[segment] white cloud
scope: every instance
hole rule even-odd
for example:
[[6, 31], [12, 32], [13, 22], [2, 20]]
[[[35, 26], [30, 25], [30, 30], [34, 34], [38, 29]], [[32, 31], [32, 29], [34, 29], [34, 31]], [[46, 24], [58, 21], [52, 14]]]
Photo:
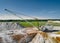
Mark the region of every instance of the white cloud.
[[[16, 16], [12, 14], [9, 14], [7, 13], [7, 14], [0, 14], [0, 20], [9, 20], [10, 19], [10, 20], [12, 19], [12, 20], [15, 19], [16, 20], [16, 19], [22, 20], [22, 17], [23, 19], [35, 19], [35, 18], [38, 18], [38, 19], [55, 19], [56, 17], [54, 17], [54, 13], [57, 13], [57, 11], [48, 11], [48, 10], [42, 10], [42, 11], [40, 11], [40, 15], [39, 16], [35, 16], [35, 15], [33, 17], [29, 17], [29, 16], [22, 16], [22, 15], [19, 15], [17, 14], [18, 16]], [[19, 17], [21, 17], [20, 19]], [[18, 17], [18, 16], [20, 16]], [[51, 14], [51, 15], [50, 14]]]
[[17, 16], [16, 16], [12, 14], [0, 14], [0, 20], [13, 20], [20, 19], [18, 20], [29, 19], [35, 19], [30, 17], [24, 16], [21, 15], [20, 17], [19, 15]]

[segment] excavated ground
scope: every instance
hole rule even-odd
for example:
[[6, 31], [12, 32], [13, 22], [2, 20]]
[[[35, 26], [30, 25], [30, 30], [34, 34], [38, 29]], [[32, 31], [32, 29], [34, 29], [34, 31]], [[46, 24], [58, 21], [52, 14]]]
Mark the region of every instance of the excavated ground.
[[4, 32], [0, 32], [0, 43], [60, 43], [60, 34], [57, 34], [57, 32], [53, 33], [55, 32], [51, 33], [49, 33], [43, 32], [33, 28], [25, 28], [27, 29], [14, 30], [8, 30]]

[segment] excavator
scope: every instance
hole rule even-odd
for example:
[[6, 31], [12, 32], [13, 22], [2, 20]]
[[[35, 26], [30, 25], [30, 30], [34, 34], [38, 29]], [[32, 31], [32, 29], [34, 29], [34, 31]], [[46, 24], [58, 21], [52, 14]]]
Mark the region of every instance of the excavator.
[[[41, 27], [41, 28], [40, 30], [39, 23], [38, 21], [38, 27], [35, 26], [31, 23], [26, 20], [25, 21], [30, 24], [34, 27], [35, 27], [41, 31], [46, 32], [56, 32], [60, 31], [60, 30], [53, 30], [53, 26], [49, 24], [45, 24], [47, 25]], [[22, 19], [23, 19], [23, 18], [19, 16], [12, 11], [7, 9], [3, 9], [6, 11]], [[38, 18], [32, 17], [33, 18], [36, 20], [38, 20]], [[21, 15], [26, 16], [28, 15], [25, 15], [21, 13], [20, 14]], [[29, 17], [31, 17], [31, 16], [27, 16]]]
[[[0, 33], [0, 43], [37, 43], [38, 42], [38, 43], [53, 43], [54, 42], [55, 43], [55, 41], [58, 43], [60, 42], [60, 35], [57, 34], [52, 34], [51, 32], [58, 32], [58, 30], [52, 30], [53, 29], [53, 26], [50, 25], [50, 24], [47, 24], [44, 26], [41, 27], [41, 30], [39, 31], [39, 30], [37, 31], [36, 30], [31, 30], [29, 29], [29, 30], [14, 30], [14, 32], [12, 31], [12, 35], [11, 32], [8, 32], [6, 31], [6, 32], [4, 32], [4, 34], [3, 33]], [[15, 16], [19, 17], [19, 18], [24, 19], [13, 12], [7, 9], [4, 10], [9, 12], [9, 13], [14, 14]], [[27, 20], [25, 20], [26, 22], [30, 23], [31, 25], [35, 27], [32, 23], [28, 22]], [[47, 34], [48, 32], [50, 32], [49, 34]], [[36, 27], [38, 29], [39, 26], [38, 27]], [[52, 36], [50, 37], [50, 36]], [[40, 28], [39, 28], [40, 29]], [[7, 33], [6, 32], [7, 32]], [[47, 32], [47, 33], [46, 33]], [[50, 33], [51, 33], [51, 34]], [[57, 42], [58, 41], [58, 42]]]
[[[39, 29], [39, 22], [36, 23], [38, 23], [38, 27], [35, 26], [31, 23], [25, 19], [16, 14], [12, 11], [7, 9], [3, 9], [6, 11], [20, 18], [31, 25], [34, 27]], [[33, 19], [38, 20], [38, 18], [33, 17], [25, 15], [25, 14], [20, 13], [20, 15], [22, 15], [28, 17], [35, 18]]]

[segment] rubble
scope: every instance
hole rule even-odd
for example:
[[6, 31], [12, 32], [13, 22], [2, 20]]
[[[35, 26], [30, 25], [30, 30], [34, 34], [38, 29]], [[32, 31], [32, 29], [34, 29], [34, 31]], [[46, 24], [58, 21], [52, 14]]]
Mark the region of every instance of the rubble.
[[[0, 43], [60, 43], [60, 35], [55, 33], [49, 33], [37, 30], [31, 29], [22, 29], [18, 30], [13, 30], [13, 34], [11, 34], [8, 32], [7, 34], [3, 32], [4, 33], [0, 33]], [[10, 32], [11, 32], [11, 31], [10, 30]], [[52, 36], [52, 34], [53, 34], [53, 35]], [[58, 38], [58, 36], [59, 36], [59, 37]]]

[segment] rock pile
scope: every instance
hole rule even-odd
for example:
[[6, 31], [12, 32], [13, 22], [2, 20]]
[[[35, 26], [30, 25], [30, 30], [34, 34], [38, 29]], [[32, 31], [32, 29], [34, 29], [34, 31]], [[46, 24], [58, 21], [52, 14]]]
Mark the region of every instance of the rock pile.
[[10, 33], [7, 33], [7, 34], [3, 32], [4, 33], [0, 33], [0, 43], [60, 43], [60, 36], [59, 38], [60, 34], [56, 34], [58, 36], [53, 36], [49, 34], [54, 34], [56, 33], [46, 33], [38, 30], [30, 29], [23, 29], [19, 30], [13, 30], [12, 34], [10, 30]]

